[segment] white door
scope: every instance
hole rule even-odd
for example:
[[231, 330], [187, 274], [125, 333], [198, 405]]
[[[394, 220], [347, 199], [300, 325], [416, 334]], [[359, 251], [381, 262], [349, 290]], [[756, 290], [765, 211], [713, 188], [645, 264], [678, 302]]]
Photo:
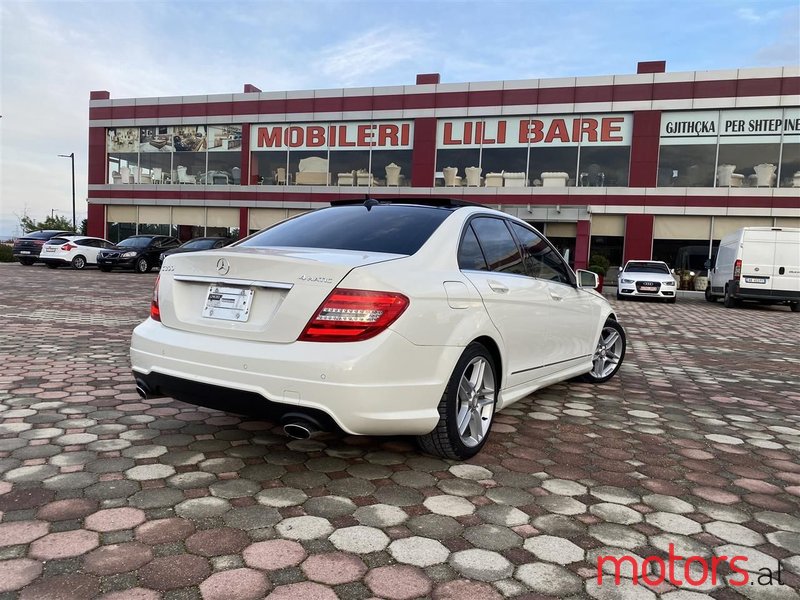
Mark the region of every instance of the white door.
[[505, 219], [488, 217], [473, 218], [463, 236], [459, 250], [459, 264], [464, 274], [478, 289], [490, 318], [500, 333], [505, 349], [504, 389], [551, 374], [555, 371], [553, 349], [549, 339], [552, 303], [547, 283], [528, 276], [517, 245], [508, 228]]
[[772, 290], [779, 292], [789, 292], [800, 293], [800, 230], [782, 230], [776, 232], [776, 240]]

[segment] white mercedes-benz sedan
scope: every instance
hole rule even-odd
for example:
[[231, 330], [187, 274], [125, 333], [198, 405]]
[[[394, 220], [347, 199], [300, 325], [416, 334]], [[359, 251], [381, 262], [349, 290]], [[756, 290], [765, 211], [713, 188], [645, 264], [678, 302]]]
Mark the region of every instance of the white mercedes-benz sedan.
[[639, 260], [633, 260], [627, 262], [618, 277], [617, 300], [623, 300], [630, 297], [643, 297], [660, 298], [669, 303], [675, 303], [677, 298], [677, 281], [673, 276], [667, 264], [661, 261]]
[[487, 440], [495, 413], [543, 386], [579, 376], [588, 382], [602, 383], [618, 372], [625, 354], [625, 334], [607, 301], [593, 290], [597, 276], [584, 270], [575, 274], [549, 242], [526, 222], [479, 205], [447, 200], [378, 200], [343, 202], [289, 219], [222, 249], [168, 256], [156, 283], [149, 318], [134, 330], [130, 354], [138, 391], [144, 397], [169, 396], [192, 403], [248, 414], [265, 414], [280, 421], [289, 436], [306, 437], [319, 430], [340, 429], [350, 434], [417, 435], [423, 451], [462, 460], [476, 454]]

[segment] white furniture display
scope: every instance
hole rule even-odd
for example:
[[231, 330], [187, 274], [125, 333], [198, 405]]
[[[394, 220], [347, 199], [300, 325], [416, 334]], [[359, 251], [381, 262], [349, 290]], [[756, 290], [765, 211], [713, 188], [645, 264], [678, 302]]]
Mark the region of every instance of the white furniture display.
[[800, 187], [800, 171], [794, 173], [792, 183], [792, 187]]
[[152, 172], [151, 179], [152, 183], [164, 183], [163, 169], [159, 167], [153, 167]]
[[115, 184], [120, 184], [122, 183], [122, 179], [121, 174], [117, 171], [112, 171], [111, 175], [112, 177], [112, 183]]
[[234, 167], [231, 169], [232, 183], [235, 185], [240, 185], [241, 179], [241, 168], [239, 167]]
[[525, 176], [525, 172], [507, 172], [503, 171], [503, 182], [505, 187], [526, 187], [527, 182]]
[[568, 173], [564, 172], [541, 172], [542, 187], [566, 187], [567, 180], [569, 179]]
[[298, 171], [295, 176], [295, 185], [330, 185], [330, 176], [328, 172], [328, 160], [320, 157], [309, 157], [299, 161], [298, 166]]
[[744, 178], [743, 175], [734, 173], [737, 165], [722, 164], [717, 167], [717, 183], [718, 187], [740, 187]]
[[362, 170], [356, 171], [356, 186], [372, 186], [374, 183], [374, 178], [372, 173]]
[[503, 173], [501, 172], [499, 173], [493, 172], [491, 173], [487, 173], [485, 177], [485, 187], [502, 187], [503, 183]]
[[772, 187], [776, 169], [776, 165], [768, 163], [762, 163], [754, 167], [756, 177], [756, 181], [755, 185], [758, 187]]
[[481, 178], [482, 168], [473, 166], [465, 168], [466, 182], [467, 187], [480, 187], [481, 182]]
[[133, 177], [131, 171], [129, 167], [121, 167], [120, 170], [121, 183], [134, 183]]
[[386, 186], [399, 186], [401, 167], [393, 163], [391, 163], [385, 167], [386, 181]]
[[355, 185], [356, 173], [355, 171], [351, 171], [347, 172], [337, 173], [337, 185], [342, 186], [351, 186]]
[[275, 172], [275, 181], [276, 185], [287, 185], [287, 175], [285, 167], [278, 167]]
[[445, 187], [453, 187], [461, 185], [461, 177], [457, 175], [458, 169], [455, 167], [445, 167], [442, 171], [444, 179], [444, 183]]
[[176, 167], [177, 178], [179, 184], [195, 184], [196, 180], [195, 176], [187, 174], [187, 167], [180, 165]]

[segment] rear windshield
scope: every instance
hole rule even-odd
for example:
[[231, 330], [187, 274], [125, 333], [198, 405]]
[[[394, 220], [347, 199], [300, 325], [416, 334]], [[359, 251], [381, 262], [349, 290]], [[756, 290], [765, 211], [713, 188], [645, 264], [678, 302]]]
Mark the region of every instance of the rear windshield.
[[147, 237], [134, 237], [123, 240], [117, 244], [120, 247], [127, 247], [140, 248], [147, 247], [153, 238]]
[[180, 248], [203, 249], [209, 249], [213, 247], [217, 240], [213, 239], [202, 239], [200, 240], [191, 240], [183, 244]]
[[53, 237], [54, 233], [58, 233], [59, 232], [47, 231], [37, 231], [26, 234], [23, 237], [31, 239], [43, 239], [47, 240]]
[[70, 241], [65, 238], [61, 238], [55, 237], [56, 238], [52, 238], [46, 243], [49, 245], [55, 245], [67, 243], [68, 241]]
[[453, 212], [449, 209], [430, 207], [402, 205], [375, 205], [368, 211], [362, 204], [322, 209], [304, 214], [276, 225], [242, 242], [239, 246], [274, 247], [297, 247], [335, 249], [410, 255], [418, 251], [443, 221]]
[[630, 263], [625, 269], [626, 272], [639, 273], [650, 273], [669, 274], [669, 269], [664, 264], [642, 263]]

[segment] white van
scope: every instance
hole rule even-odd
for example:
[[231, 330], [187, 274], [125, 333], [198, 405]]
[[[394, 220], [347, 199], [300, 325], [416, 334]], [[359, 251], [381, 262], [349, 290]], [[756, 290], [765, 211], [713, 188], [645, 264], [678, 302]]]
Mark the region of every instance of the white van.
[[730, 234], [721, 240], [714, 268], [709, 272], [709, 284], [705, 292], [706, 301], [714, 302], [722, 296], [726, 308], [736, 307], [742, 300], [752, 300], [767, 304], [788, 304], [793, 312], [800, 311], [800, 228], [745, 227]]

